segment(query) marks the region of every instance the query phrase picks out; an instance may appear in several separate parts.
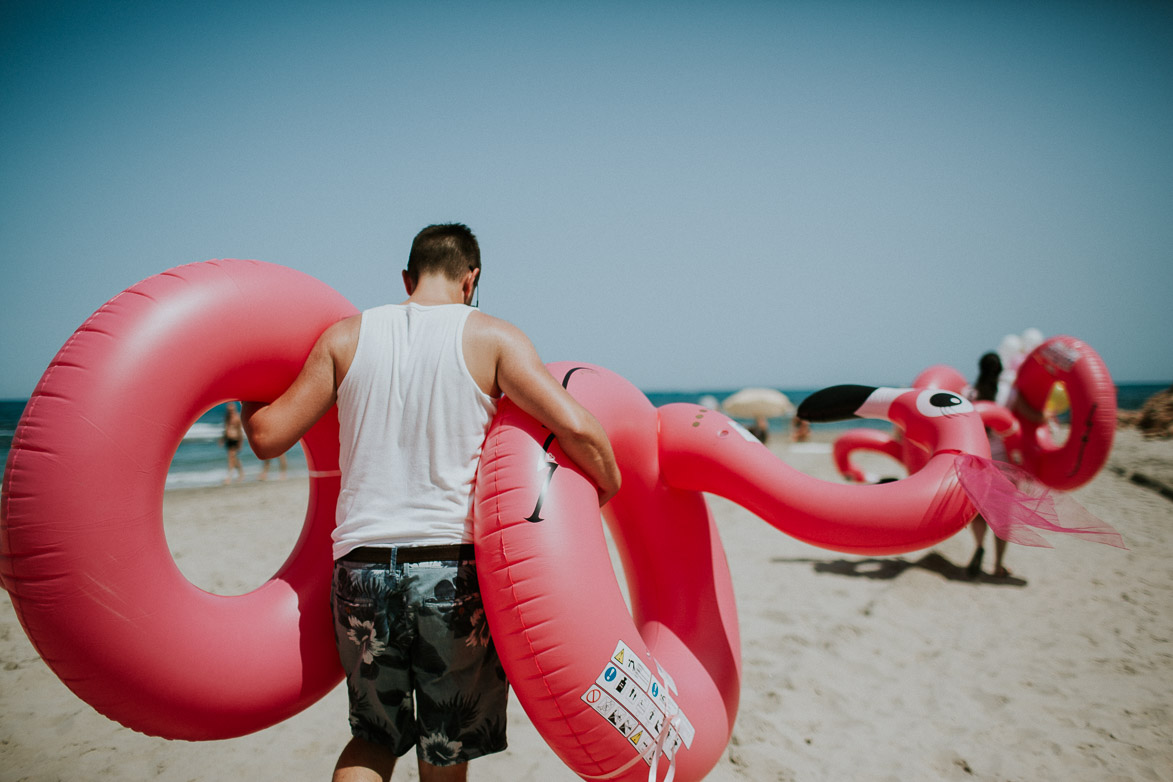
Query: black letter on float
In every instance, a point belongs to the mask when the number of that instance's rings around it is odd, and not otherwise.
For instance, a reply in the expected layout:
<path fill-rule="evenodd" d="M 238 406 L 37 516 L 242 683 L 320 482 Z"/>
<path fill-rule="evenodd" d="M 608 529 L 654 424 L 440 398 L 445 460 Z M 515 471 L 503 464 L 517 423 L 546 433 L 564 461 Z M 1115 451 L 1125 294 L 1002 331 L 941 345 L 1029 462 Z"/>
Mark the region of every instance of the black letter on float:
<path fill-rule="evenodd" d="M 559 465 L 554 461 L 550 460 L 547 464 L 547 472 L 533 512 L 525 520 L 532 523 L 536 523 L 543 520 L 540 516 L 540 511 L 543 504 L 553 475 Z M 554 440 L 554 435 L 550 434 L 546 440 L 543 447 L 543 452 L 547 453 Z"/>
<path fill-rule="evenodd" d="M 543 521 L 540 515 L 553 475 L 559 465 L 551 459 L 547 464 L 548 470 L 546 475 L 533 512 L 525 520 L 531 523 L 535 523 Z M 562 384 L 564 388 L 568 387 L 569 379 L 575 372 L 585 367 L 574 367 L 567 372 L 563 379 Z M 552 433 L 545 441 L 543 447 L 543 452 L 547 454 L 555 438 Z"/>

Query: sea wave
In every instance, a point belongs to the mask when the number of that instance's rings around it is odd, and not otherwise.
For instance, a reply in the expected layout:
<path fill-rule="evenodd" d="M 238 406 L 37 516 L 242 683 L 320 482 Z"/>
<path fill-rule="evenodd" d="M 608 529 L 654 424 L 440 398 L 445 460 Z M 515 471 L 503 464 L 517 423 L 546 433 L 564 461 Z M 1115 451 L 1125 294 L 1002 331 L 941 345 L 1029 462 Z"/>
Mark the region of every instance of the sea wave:
<path fill-rule="evenodd" d="M 168 473 L 165 484 L 165 490 L 197 488 L 202 488 L 223 485 L 228 471 L 223 467 L 213 469 L 172 471 Z M 285 479 L 308 478 L 308 470 L 298 465 L 290 465 Z M 259 473 L 251 470 L 246 470 L 245 483 L 255 482 L 259 480 Z M 268 480 L 280 480 L 281 476 L 275 463 Z"/>
<path fill-rule="evenodd" d="M 223 426 L 215 423 L 197 422 L 186 432 L 183 438 L 184 441 L 215 441 L 220 439 L 223 435 Z"/>

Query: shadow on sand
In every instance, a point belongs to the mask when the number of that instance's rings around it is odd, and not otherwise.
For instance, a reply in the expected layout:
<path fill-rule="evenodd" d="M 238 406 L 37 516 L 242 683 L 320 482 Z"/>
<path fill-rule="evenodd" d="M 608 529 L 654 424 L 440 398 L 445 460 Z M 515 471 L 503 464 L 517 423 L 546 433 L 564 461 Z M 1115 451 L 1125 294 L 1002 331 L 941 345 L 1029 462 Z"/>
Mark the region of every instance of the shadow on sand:
<path fill-rule="evenodd" d="M 899 558 L 872 558 L 857 560 L 838 560 L 828 561 L 805 558 L 773 558 L 771 562 L 781 564 L 812 564 L 815 572 L 877 580 L 890 580 L 913 568 L 918 568 L 938 574 L 947 580 L 1004 586 L 1025 587 L 1028 581 L 1015 576 L 997 577 L 983 572 L 976 576 L 970 576 L 964 567 L 954 564 L 936 552 L 931 552 L 914 562 Z"/>

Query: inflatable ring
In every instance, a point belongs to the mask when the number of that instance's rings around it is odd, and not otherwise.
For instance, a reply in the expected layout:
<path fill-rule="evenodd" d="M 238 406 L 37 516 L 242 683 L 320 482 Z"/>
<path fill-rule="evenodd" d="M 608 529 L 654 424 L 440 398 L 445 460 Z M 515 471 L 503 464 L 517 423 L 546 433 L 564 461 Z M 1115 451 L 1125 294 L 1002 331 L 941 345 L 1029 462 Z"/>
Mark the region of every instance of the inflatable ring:
<path fill-rule="evenodd" d="M 1020 464 L 1042 483 L 1054 489 L 1072 490 L 1090 481 L 1105 464 L 1113 442 L 1116 424 L 1116 390 L 1103 360 L 1089 345 L 1071 336 L 1056 336 L 1045 341 L 1029 353 L 1018 370 L 1014 385 L 1017 394 L 1010 407 L 1021 427 Z M 1043 413 L 1055 384 L 1062 382 L 1070 405 L 1070 429 L 1066 440 L 1061 446 L 1054 442 Z"/>
<path fill-rule="evenodd" d="M 46 370 L 27 405 L 11 447 L 0 505 L 0 573 L 22 624 L 42 658 L 71 690 L 101 713 L 133 729 L 166 738 L 219 739 L 243 735 L 273 725 L 310 705 L 341 680 L 329 608 L 330 536 L 339 486 L 337 416 L 324 417 L 303 439 L 311 472 L 309 505 L 303 532 L 287 561 L 269 581 L 248 595 L 214 596 L 192 585 L 176 567 L 163 533 L 162 500 L 167 470 L 184 434 L 203 412 L 229 399 L 272 400 L 290 384 L 322 330 L 356 310 L 325 284 L 291 269 L 253 261 L 222 260 L 186 265 L 147 279 L 111 299 L 77 330 Z"/>
<path fill-rule="evenodd" d="M 553 751 L 583 779 L 647 779 L 664 756 L 681 782 L 701 779 L 719 762 L 731 735 L 739 699 L 740 645 L 731 581 L 720 540 L 702 493 L 713 492 L 738 503 L 780 530 L 812 544 L 844 552 L 884 554 L 920 549 L 954 535 L 976 512 L 958 484 L 952 460 L 957 452 L 989 453 L 982 425 L 967 402 L 954 395 L 939 404 L 918 391 L 845 387 L 822 391 L 803 402 L 802 416 L 821 421 L 845 411 L 897 421 L 932 454 L 920 473 L 894 485 L 852 486 L 821 481 L 787 466 L 731 418 L 697 405 L 673 404 L 657 409 L 634 386 L 609 371 L 585 364 L 551 364 L 553 375 L 600 420 L 613 444 L 624 483 L 604 512 L 622 562 L 632 606 L 629 612 L 615 578 L 599 516 L 596 489 L 564 456 L 554 436 L 504 399 L 488 434 L 477 479 L 474 532 L 484 604 L 493 637 L 518 700 Z"/>

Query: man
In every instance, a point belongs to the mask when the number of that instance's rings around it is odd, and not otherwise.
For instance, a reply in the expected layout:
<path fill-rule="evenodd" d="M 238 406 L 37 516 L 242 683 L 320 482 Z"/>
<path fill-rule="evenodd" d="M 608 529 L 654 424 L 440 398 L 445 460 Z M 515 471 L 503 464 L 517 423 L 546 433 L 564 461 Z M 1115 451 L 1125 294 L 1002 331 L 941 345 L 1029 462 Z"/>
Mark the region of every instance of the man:
<path fill-rule="evenodd" d="M 619 490 L 620 477 L 609 442 L 598 421 L 548 373 L 528 338 L 516 327 L 469 307 L 482 270 L 476 238 L 465 225 L 431 225 L 415 236 L 403 280 L 409 298 L 401 304 L 380 306 L 336 323 L 321 335 L 292 385 L 270 405 L 246 404 L 244 418 L 249 441 L 258 458 L 271 458 L 291 447 L 333 404 L 339 408 L 342 481 L 334 540 L 335 571 L 332 592 L 337 644 L 347 675 L 353 738 L 339 756 L 334 781 L 389 780 L 397 758 L 416 745 L 421 782 L 465 781 L 468 760 L 504 749 L 507 684 L 484 622 L 470 542 L 471 492 L 485 434 L 502 393 L 554 433 L 566 454 L 596 483 L 602 505 Z"/>

